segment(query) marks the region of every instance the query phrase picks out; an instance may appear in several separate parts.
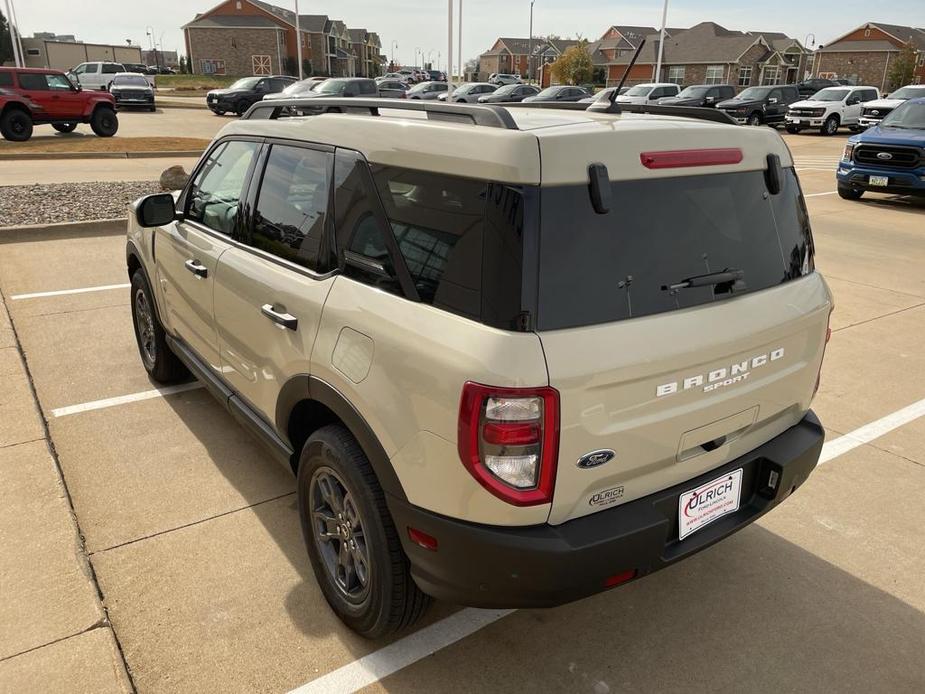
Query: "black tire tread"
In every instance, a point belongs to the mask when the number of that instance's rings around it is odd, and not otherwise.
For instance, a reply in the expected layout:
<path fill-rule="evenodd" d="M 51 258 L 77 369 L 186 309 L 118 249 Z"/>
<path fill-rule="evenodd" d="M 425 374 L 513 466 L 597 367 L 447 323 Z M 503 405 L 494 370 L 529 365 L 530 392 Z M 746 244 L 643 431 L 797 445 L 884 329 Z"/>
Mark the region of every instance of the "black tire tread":
<path fill-rule="evenodd" d="M 186 366 L 172 351 L 166 341 L 166 333 L 158 318 L 150 288 L 142 270 L 138 269 L 132 276 L 130 300 L 133 314 L 133 329 L 134 327 L 134 296 L 137 286 L 143 287 L 149 306 L 154 313 L 155 335 L 157 358 L 153 369 L 148 369 L 143 357 L 142 362 L 152 379 L 161 384 L 173 384 L 188 379 L 190 374 Z M 139 353 L 141 349 L 139 344 Z"/>

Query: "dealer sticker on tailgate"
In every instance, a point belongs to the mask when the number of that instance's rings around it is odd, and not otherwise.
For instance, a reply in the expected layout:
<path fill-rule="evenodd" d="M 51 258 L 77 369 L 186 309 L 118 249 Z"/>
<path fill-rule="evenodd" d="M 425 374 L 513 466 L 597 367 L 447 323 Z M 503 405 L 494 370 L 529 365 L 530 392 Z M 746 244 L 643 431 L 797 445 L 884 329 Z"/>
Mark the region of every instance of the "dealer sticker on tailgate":
<path fill-rule="evenodd" d="M 688 492 L 681 494 L 679 498 L 679 539 L 682 539 L 712 522 L 739 509 L 743 469 L 740 468 Z"/>

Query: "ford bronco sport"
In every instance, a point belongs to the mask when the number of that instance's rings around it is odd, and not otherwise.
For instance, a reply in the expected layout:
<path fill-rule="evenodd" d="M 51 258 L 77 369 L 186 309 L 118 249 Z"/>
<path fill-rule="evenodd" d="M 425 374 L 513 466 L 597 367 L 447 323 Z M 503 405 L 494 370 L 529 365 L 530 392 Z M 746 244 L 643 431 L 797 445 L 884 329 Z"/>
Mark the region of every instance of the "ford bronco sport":
<path fill-rule="evenodd" d="M 460 604 L 487 607 L 552 606 L 603 591 L 681 560 L 735 532 L 785 500 L 814 470 L 825 433 L 809 407 L 818 385 L 833 299 L 815 266 L 810 224 L 790 153 L 776 131 L 738 127 L 716 110 L 644 105 L 596 113 L 583 104 L 550 108 L 353 99 L 310 100 L 313 115 L 297 116 L 301 100 L 256 103 L 243 118 L 224 127 L 202 158 L 184 190 L 136 200 L 128 227 L 127 261 L 134 325 L 142 363 L 155 381 L 166 383 L 194 375 L 297 476 L 298 504 L 308 555 L 322 592 L 343 622 L 371 637 L 411 624 L 432 597 Z"/>

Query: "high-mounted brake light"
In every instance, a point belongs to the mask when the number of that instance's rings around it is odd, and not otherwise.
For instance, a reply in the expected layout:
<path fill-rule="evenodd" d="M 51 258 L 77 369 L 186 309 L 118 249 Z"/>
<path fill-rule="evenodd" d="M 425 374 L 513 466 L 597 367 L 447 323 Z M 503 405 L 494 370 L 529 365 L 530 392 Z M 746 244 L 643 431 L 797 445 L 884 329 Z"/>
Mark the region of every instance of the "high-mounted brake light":
<path fill-rule="evenodd" d="M 666 151 L 644 152 L 640 154 L 640 161 L 646 168 L 654 169 L 677 168 L 737 164 L 741 162 L 744 157 L 740 148 L 715 148 L 708 149 L 674 150 Z"/>
<path fill-rule="evenodd" d="M 551 387 L 524 388 L 499 388 L 468 382 L 463 386 L 458 421 L 458 448 L 461 461 L 473 477 L 491 493 L 508 503 L 519 506 L 544 504 L 551 502 L 555 481 L 559 432 L 559 393 Z"/>

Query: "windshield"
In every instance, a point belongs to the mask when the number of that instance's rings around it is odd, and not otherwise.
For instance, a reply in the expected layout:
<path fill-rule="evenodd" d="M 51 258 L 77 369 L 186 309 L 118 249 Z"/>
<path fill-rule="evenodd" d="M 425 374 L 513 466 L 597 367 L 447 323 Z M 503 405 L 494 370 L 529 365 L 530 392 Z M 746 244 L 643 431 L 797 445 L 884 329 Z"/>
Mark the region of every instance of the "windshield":
<path fill-rule="evenodd" d="M 113 84 L 127 86 L 129 85 L 134 86 L 142 86 L 146 87 L 150 86 L 147 80 L 142 75 L 128 75 L 124 76 L 118 76 L 113 79 Z"/>
<path fill-rule="evenodd" d="M 345 80 L 337 79 L 330 79 L 317 86 L 314 90 L 315 92 L 323 94 L 342 94 L 346 87 L 347 83 Z"/>
<path fill-rule="evenodd" d="M 611 182 L 612 204 L 609 214 L 595 213 L 586 183 L 543 188 L 540 214 L 538 330 L 551 330 L 598 324 L 683 309 L 773 287 L 807 274 L 813 270 L 813 247 L 807 212 L 792 167 L 783 171 L 781 193 L 769 195 L 763 171 L 752 171 Z M 692 277 L 728 269 L 742 270 L 744 285 L 673 287 Z"/>
<path fill-rule="evenodd" d="M 611 97 L 615 88 L 607 88 L 598 93 L 595 98 L 595 101 L 600 102 L 608 101 Z"/>
<path fill-rule="evenodd" d="M 763 88 L 753 87 L 744 90 L 737 96 L 734 98 L 741 100 L 756 100 L 765 99 L 771 88 Z"/>
<path fill-rule="evenodd" d="M 470 87 L 471 89 L 472 84 L 462 84 L 454 90 L 453 94 L 463 94 L 467 92 Z"/>
<path fill-rule="evenodd" d="M 919 97 L 925 97 L 925 85 L 921 86 L 910 86 L 904 87 L 890 94 L 889 98 L 894 99 L 909 99 Z"/>
<path fill-rule="evenodd" d="M 409 93 L 418 93 L 428 91 L 432 91 L 436 89 L 436 85 L 432 82 L 424 82 L 413 86 L 409 91 Z"/>
<path fill-rule="evenodd" d="M 235 90 L 239 90 L 252 89 L 257 83 L 261 78 L 259 77 L 249 77 L 247 78 L 242 78 L 238 80 L 231 85 L 230 89 Z"/>
<path fill-rule="evenodd" d="M 925 103 L 907 103 L 899 106 L 884 118 L 880 123 L 881 127 L 892 127 L 908 129 L 921 129 L 925 130 Z"/>
<path fill-rule="evenodd" d="M 562 89 L 559 87 L 550 87 L 543 90 L 536 95 L 538 97 L 546 98 L 554 96 Z"/>
<path fill-rule="evenodd" d="M 654 89 L 652 86 L 642 85 L 638 85 L 629 89 L 625 94 L 627 96 L 646 96 Z"/>
<path fill-rule="evenodd" d="M 834 89 L 828 88 L 817 92 L 809 99 L 816 101 L 832 101 L 830 102 L 842 101 L 846 97 L 850 90 L 846 89 Z"/>
<path fill-rule="evenodd" d="M 494 93 L 501 96 L 509 94 L 513 92 L 521 86 L 519 85 L 514 84 L 503 86 L 497 89 Z"/>
<path fill-rule="evenodd" d="M 701 98 L 705 96 L 711 87 L 697 86 L 692 86 L 684 89 L 678 95 L 679 98 Z"/>
<path fill-rule="evenodd" d="M 314 86 L 319 83 L 313 81 L 303 80 L 305 81 L 296 82 L 283 89 L 282 93 L 291 96 L 310 92 Z"/>

